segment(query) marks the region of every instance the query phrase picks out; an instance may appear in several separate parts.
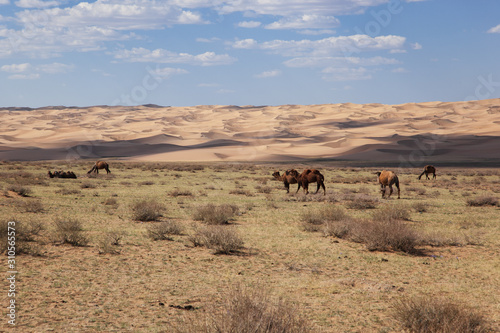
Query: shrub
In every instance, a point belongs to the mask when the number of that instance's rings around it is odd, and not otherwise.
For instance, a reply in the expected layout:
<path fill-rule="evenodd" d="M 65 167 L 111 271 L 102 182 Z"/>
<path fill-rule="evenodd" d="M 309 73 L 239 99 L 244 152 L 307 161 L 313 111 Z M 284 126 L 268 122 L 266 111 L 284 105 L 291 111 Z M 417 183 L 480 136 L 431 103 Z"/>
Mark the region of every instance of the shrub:
<path fill-rule="evenodd" d="M 253 196 L 253 193 L 248 190 L 242 189 L 234 189 L 229 192 L 231 194 L 241 195 L 250 196 L 248 197 Z"/>
<path fill-rule="evenodd" d="M 80 221 L 73 219 L 56 219 L 54 222 L 56 229 L 56 235 L 54 241 L 58 242 L 70 244 L 74 246 L 84 246 L 88 245 L 89 241 L 88 237 L 85 235 L 82 224 Z"/>
<path fill-rule="evenodd" d="M 428 203 L 422 202 L 417 202 L 413 204 L 412 207 L 415 211 L 420 213 L 427 212 L 428 207 Z"/>
<path fill-rule="evenodd" d="M 490 332 L 487 324 L 483 316 L 468 308 L 462 304 L 458 305 L 451 302 L 429 297 L 412 298 L 403 299 L 397 302 L 395 308 L 395 317 L 400 323 L 404 330 L 413 333 L 468 333 L 472 332 L 477 333 Z"/>
<path fill-rule="evenodd" d="M 384 206 L 382 209 L 377 210 L 372 213 L 372 219 L 376 221 L 382 221 L 394 219 L 395 220 L 410 220 L 410 210 L 407 206 L 395 204 L 395 205 Z"/>
<path fill-rule="evenodd" d="M 266 194 L 270 194 L 272 192 L 273 188 L 270 186 L 264 185 L 266 186 L 260 186 L 260 185 L 255 187 L 258 192 L 261 193 Z"/>
<path fill-rule="evenodd" d="M 376 204 L 378 203 L 378 199 L 368 195 L 357 195 L 354 199 L 346 204 L 347 207 L 351 209 L 371 209 L 376 208 Z"/>
<path fill-rule="evenodd" d="M 34 213 L 40 213 L 44 211 L 44 209 L 43 205 L 40 200 L 25 200 L 20 203 L 20 208 L 22 208 L 25 212 Z"/>
<path fill-rule="evenodd" d="M 298 309 L 290 303 L 282 299 L 271 299 L 268 292 L 262 289 L 246 290 L 239 287 L 231 289 L 224 298 L 224 303 L 222 308 L 214 307 L 206 314 L 205 318 L 189 319 L 175 326 L 174 331 L 181 333 L 195 332 L 216 333 L 250 332 L 257 333 L 306 333 L 313 332 L 311 324 L 303 317 Z"/>
<path fill-rule="evenodd" d="M 4 220 L 0 222 L 0 252 L 7 251 L 11 244 L 8 243 L 8 233 L 14 231 L 15 233 L 15 254 L 28 254 L 36 256 L 41 255 L 40 246 L 34 242 L 36 235 L 37 237 L 44 228 L 43 223 L 38 221 L 21 221 L 23 222 L 16 221 L 14 225 L 9 225 L 9 221 L 15 221 L 15 219 L 11 219 L 9 220 Z"/>
<path fill-rule="evenodd" d="M 189 190 L 182 190 L 176 189 L 171 192 L 170 191 L 170 196 L 176 197 L 179 196 L 193 196 L 193 193 Z"/>
<path fill-rule="evenodd" d="M 200 206 L 195 209 L 193 215 L 193 219 L 196 220 L 201 221 L 207 224 L 215 225 L 220 224 L 228 224 L 231 219 L 237 214 L 239 213 L 239 209 L 236 205 L 222 204 L 223 205 L 205 204 L 207 205 Z"/>
<path fill-rule="evenodd" d="M 83 189 L 88 188 L 95 188 L 97 187 L 96 184 L 95 184 L 91 182 L 85 181 L 86 182 L 81 182 L 83 183 L 79 186 Z"/>
<path fill-rule="evenodd" d="M 143 181 L 138 184 L 139 185 L 153 185 L 156 183 L 153 181 Z"/>
<path fill-rule="evenodd" d="M 393 219 L 387 219 L 387 220 L 368 222 L 363 223 L 362 227 L 356 229 L 356 237 L 364 243 L 365 243 L 368 250 L 373 251 L 389 251 L 389 250 L 405 252 L 406 253 L 417 253 L 415 247 L 418 243 L 420 238 L 416 232 L 401 221 Z"/>
<path fill-rule="evenodd" d="M 175 221 L 166 221 L 159 223 L 153 224 L 148 227 L 148 237 L 154 240 L 172 240 L 171 235 L 181 235 L 183 231 L 183 225 Z"/>
<path fill-rule="evenodd" d="M 154 200 L 143 200 L 135 203 L 132 207 L 132 218 L 137 221 L 157 221 L 161 217 L 165 207 L 161 204 Z"/>
<path fill-rule="evenodd" d="M 57 190 L 56 193 L 64 195 L 79 194 L 81 193 L 81 191 L 77 189 L 70 189 L 62 188 L 64 189 Z"/>
<path fill-rule="evenodd" d="M 491 196 L 478 196 L 480 197 L 472 198 L 467 200 L 467 205 L 470 206 L 498 206 L 499 202 L 498 198 Z"/>
<path fill-rule="evenodd" d="M 301 214 L 301 219 L 303 222 L 304 229 L 307 231 L 316 231 L 320 230 L 325 223 L 333 221 L 341 221 L 347 217 L 343 209 L 335 206 L 330 205 L 319 209 L 311 209 Z"/>
<path fill-rule="evenodd" d="M 116 206 L 118 205 L 117 200 L 114 198 L 106 198 L 108 199 L 104 200 L 103 204 L 105 205 Z"/>
<path fill-rule="evenodd" d="M 243 247 L 244 242 L 235 230 L 231 227 L 218 225 L 210 225 L 198 229 L 190 239 L 194 246 L 203 246 L 212 249 L 214 249 L 216 254 L 231 254 L 239 252 Z"/>
<path fill-rule="evenodd" d="M 120 254 L 121 251 L 116 246 L 120 245 L 120 241 L 123 235 L 121 233 L 117 232 L 110 232 L 108 233 L 107 233 L 99 240 L 98 245 L 98 253 L 101 254 Z"/>
<path fill-rule="evenodd" d="M 19 185 L 11 185 L 7 187 L 7 190 L 10 191 L 14 192 L 21 196 L 26 197 L 30 196 L 32 192 L 32 190 L 28 187 L 23 186 Z"/>

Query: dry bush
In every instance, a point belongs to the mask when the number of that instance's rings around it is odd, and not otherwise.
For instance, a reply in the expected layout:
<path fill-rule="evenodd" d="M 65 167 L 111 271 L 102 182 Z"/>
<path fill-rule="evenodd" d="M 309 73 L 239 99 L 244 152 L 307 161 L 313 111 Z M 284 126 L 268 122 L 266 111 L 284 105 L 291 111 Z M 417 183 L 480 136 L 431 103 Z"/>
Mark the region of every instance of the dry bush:
<path fill-rule="evenodd" d="M 475 198 L 471 198 L 467 200 L 467 205 L 470 206 L 476 206 L 474 207 L 481 206 L 499 206 L 499 202 L 498 198 L 491 196 L 479 196 Z"/>
<path fill-rule="evenodd" d="M 2 220 L 0 223 L 0 253 L 11 249 L 8 249 L 15 247 L 15 254 L 27 254 L 35 256 L 41 255 L 41 250 L 39 245 L 35 243 L 35 239 L 44 229 L 44 224 L 39 221 L 33 221 L 29 220 L 20 222 L 13 219 L 8 220 Z M 16 221 L 15 224 L 9 224 L 9 221 Z M 13 237 L 13 239 L 9 239 L 9 237 Z"/>
<path fill-rule="evenodd" d="M 39 200 L 24 200 L 19 203 L 19 207 L 26 212 L 31 213 L 41 213 L 44 211 L 44 207 L 41 201 Z"/>
<path fill-rule="evenodd" d="M 89 188 L 96 188 L 97 186 L 97 185 L 91 182 L 85 181 L 83 182 L 82 182 L 80 186 L 82 189 Z"/>
<path fill-rule="evenodd" d="M 395 220 L 410 220 L 410 209 L 406 205 L 396 204 L 385 206 L 377 210 L 372 213 L 372 219 L 376 221 Z"/>
<path fill-rule="evenodd" d="M 137 202 L 133 204 L 132 208 L 132 219 L 138 221 L 157 221 L 162 215 L 165 209 L 164 205 L 160 204 L 156 200 L 152 199 L 150 200 L 142 200 Z"/>
<path fill-rule="evenodd" d="M 174 189 L 175 190 L 171 191 L 169 195 L 174 197 L 183 196 L 193 196 L 193 194 L 190 190 L 186 190 Z"/>
<path fill-rule="evenodd" d="M 176 221 L 166 221 L 164 222 L 156 223 L 149 226 L 147 231 L 149 238 L 155 241 L 160 240 L 173 240 L 171 236 L 174 235 L 180 235 L 183 233 L 184 229 L 183 225 Z"/>
<path fill-rule="evenodd" d="M 156 183 L 153 181 L 143 181 L 137 184 L 141 186 L 144 185 L 153 185 Z"/>
<path fill-rule="evenodd" d="M 79 194 L 81 193 L 81 191 L 77 189 L 70 189 L 62 188 L 64 189 L 56 190 L 55 193 L 64 195 Z"/>
<path fill-rule="evenodd" d="M 8 191 L 11 191 L 16 193 L 21 196 L 26 197 L 30 196 L 32 192 L 31 188 L 16 184 L 12 185 L 9 185 L 7 188 Z"/>
<path fill-rule="evenodd" d="M 429 204 L 425 202 L 417 202 L 413 204 L 412 207 L 415 211 L 420 213 L 427 212 Z"/>
<path fill-rule="evenodd" d="M 347 203 L 346 206 L 351 209 L 371 209 L 376 208 L 377 204 L 380 201 L 372 196 L 364 194 L 359 194 L 353 198 L 353 200 Z"/>
<path fill-rule="evenodd" d="M 81 222 L 75 219 L 56 219 L 54 222 L 56 230 L 52 240 L 55 242 L 59 242 L 63 244 L 70 244 L 74 246 L 87 246 L 89 242 L 89 238 L 87 237 L 85 233 Z"/>
<path fill-rule="evenodd" d="M 310 209 L 302 213 L 300 217 L 303 223 L 303 226 L 306 231 L 319 231 L 327 223 L 333 221 L 339 221 L 343 220 L 347 218 L 346 214 L 343 209 L 333 205 L 329 205 L 321 208 Z"/>
<path fill-rule="evenodd" d="M 204 332 L 205 333 L 308 333 L 314 331 L 312 325 L 306 320 L 297 307 L 283 299 L 274 299 L 270 297 L 268 292 L 262 288 L 256 288 L 252 290 L 246 290 L 239 287 L 230 290 L 224 297 L 224 302 L 222 307 L 217 307 L 213 306 L 208 309 L 204 316 L 192 318 L 187 317 L 182 321 L 176 324 L 172 331 L 179 333 Z"/>
<path fill-rule="evenodd" d="M 399 251 L 407 253 L 414 254 L 418 252 L 415 247 L 419 244 L 421 238 L 419 234 L 400 220 L 392 219 L 379 221 L 375 220 L 371 222 L 365 222 L 357 228 L 355 230 L 354 238 L 363 242 L 369 251 Z"/>
<path fill-rule="evenodd" d="M 99 238 L 98 245 L 98 253 L 101 254 L 120 254 L 121 252 L 119 248 L 118 250 L 118 247 L 123 236 L 123 233 L 117 231 L 114 231 L 106 233 L 103 237 Z"/>
<path fill-rule="evenodd" d="M 117 200 L 114 198 L 108 198 L 104 200 L 103 203 L 105 205 L 113 206 L 117 206 L 118 204 Z"/>
<path fill-rule="evenodd" d="M 420 297 L 418 298 L 406 298 L 396 302 L 394 315 L 404 330 L 413 333 L 482 333 L 491 332 L 486 321 L 482 315 L 462 304 L 457 304 L 450 301 L 446 301 L 432 297 Z"/>
<path fill-rule="evenodd" d="M 203 246 L 215 250 L 215 254 L 231 254 L 238 253 L 243 248 L 244 242 L 236 231 L 236 230 L 231 227 L 219 225 L 209 225 L 197 229 L 194 234 L 189 239 L 193 244 L 195 246 Z"/>
<path fill-rule="evenodd" d="M 359 222 L 351 218 L 347 218 L 336 221 L 329 221 L 324 224 L 323 229 L 323 233 L 327 236 L 332 236 L 343 239 L 351 237 L 353 234 L 353 230 L 358 227 Z"/>
<path fill-rule="evenodd" d="M 234 189 L 230 191 L 229 194 L 243 195 L 251 197 L 252 196 L 254 196 L 253 193 L 248 190 L 244 189 Z"/>
<path fill-rule="evenodd" d="M 265 186 L 259 186 L 261 185 L 255 187 L 255 189 L 260 193 L 266 194 L 270 194 L 272 192 L 273 188 L 274 187 L 263 185 Z"/>
<path fill-rule="evenodd" d="M 193 215 L 193 219 L 196 220 L 201 221 L 207 224 L 213 225 L 228 224 L 231 219 L 237 214 L 239 213 L 239 209 L 237 206 L 228 204 L 216 205 L 210 203 L 205 205 L 195 208 Z"/>

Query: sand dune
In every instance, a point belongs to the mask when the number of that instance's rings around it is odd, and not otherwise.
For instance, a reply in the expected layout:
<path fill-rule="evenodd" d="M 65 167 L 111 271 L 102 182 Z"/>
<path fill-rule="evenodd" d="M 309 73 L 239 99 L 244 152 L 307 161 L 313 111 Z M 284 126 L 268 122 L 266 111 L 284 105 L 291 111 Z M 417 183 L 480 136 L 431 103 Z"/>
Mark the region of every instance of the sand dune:
<path fill-rule="evenodd" d="M 328 159 L 413 162 L 442 161 L 500 161 L 500 98 L 480 101 L 411 103 L 399 105 L 367 104 L 363 105 L 348 103 L 324 105 L 236 106 L 209 105 L 186 107 L 164 107 L 153 105 L 126 107 L 95 106 L 84 108 L 70 107 L 18 108 L 0 108 L 0 160 L 51 160 L 93 158 L 112 158 L 155 161 L 297 161 L 312 159 Z"/>

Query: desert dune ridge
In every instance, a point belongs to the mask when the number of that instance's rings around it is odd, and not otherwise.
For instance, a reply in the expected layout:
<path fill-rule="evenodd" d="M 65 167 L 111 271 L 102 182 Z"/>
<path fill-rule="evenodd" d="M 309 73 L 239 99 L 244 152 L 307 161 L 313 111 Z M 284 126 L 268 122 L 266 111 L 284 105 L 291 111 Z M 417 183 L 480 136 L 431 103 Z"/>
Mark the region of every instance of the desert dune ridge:
<path fill-rule="evenodd" d="M 115 158 L 132 160 L 155 161 L 290 161 L 314 159 L 373 160 L 424 160 L 449 161 L 500 160 L 500 98 L 479 101 L 410 103 L 397 105 L 344 103 L 340 104 L 263 106 L 204 105 L 188 107 L 165 107 L 154 105 L 132 106 L 98 106 L 86 107 L 0 108 L 0 160 L 52 160 L 98 158 Z"/>

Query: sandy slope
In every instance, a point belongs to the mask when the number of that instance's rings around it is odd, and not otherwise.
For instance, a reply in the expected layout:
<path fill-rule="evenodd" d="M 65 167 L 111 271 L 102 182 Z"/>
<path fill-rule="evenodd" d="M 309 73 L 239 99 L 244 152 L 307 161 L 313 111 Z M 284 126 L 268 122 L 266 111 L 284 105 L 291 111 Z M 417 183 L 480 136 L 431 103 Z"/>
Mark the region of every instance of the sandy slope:
<path fill-rule="evenodd" d="M 161 107 L 153 105 L 130 107 L 99 106 L 84 108 L 48 107 L 36 109 L 8 108 L 0 109 L 0 160 L 21 160 L 95 158 L 120 158 L 155 161 L 210 161 L 219 160 L 242 161 L 273 161 L 329 158 L 409 162 L 429 161 L 500 160 L 500 99 L 446 103 L 435 102 L 394 105 L 370 104 L 361 105 L 348 103 L 327 105 L 238 106 Z"/>

